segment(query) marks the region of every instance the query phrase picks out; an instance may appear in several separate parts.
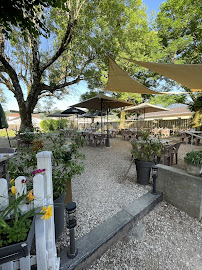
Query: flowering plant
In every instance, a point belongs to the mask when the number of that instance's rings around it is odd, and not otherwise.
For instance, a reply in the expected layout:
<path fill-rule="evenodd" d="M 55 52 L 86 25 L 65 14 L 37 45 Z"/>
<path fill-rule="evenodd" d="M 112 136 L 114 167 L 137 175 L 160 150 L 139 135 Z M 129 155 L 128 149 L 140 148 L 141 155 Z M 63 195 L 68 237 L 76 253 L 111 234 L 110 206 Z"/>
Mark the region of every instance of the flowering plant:
<path fill-rule="evenodd" d="M 66 188 L 67 182 L 71 180 L 74 175 L 81 173 L 83 169 L 83 165 L 81 160 L 84 159 L 84 155 L 79 152 L 79 148 L 83 146 L 83 142 L 84 143 L 78 135 L 74 134 L 70 142 L 67 143 L 63 135 L 43 134 L 39 135 L 43 137 L 36 136 L 38 137 L 33 140 L 32 148 L 22 148 L 18 149 L 17 154 L 13 158 L 9 160 L 8 165 L 8 178 L 16 178 L 21 175 L 26 176 L 31 190 L 32 183 L 31 178 L 33 174 L 38 173 L 38 170 L 35 170 L 37 163 L 36 157 L 36 153 L 43 150 L 52 150 L 52 171 L 53 189 L 53 193 L 54 199 L 58 198 L 64 193 Z"/>
<path fill-rule="evenodd" d="M 25 240 L 32 223 L 32 218 L 37 215 L 42 215 L 41 219 L 49 219 L 52 215 L 52 206 L 43 206 L 42 209 L 38 208 L 33 208 L 26 212 L 22 212 L 20 206 L 25 203 L 33 202 L 35 198 L 33 194 L 33 190 L 30 190 L 27 195 L 23 193 L 22 195 L 18 192 L 14 184 L 13 178 L 10 182 L 11 183 L 10 194 L 10 198 L 9 205 L 4 209 L 0 211 L 0 247 L 6 246 L 10 244 L 17 243 Z M 25 183 L 26 180 L 22 180 L 22 183 Z M 4 208 L 0 204 L 0 209 Z"/>

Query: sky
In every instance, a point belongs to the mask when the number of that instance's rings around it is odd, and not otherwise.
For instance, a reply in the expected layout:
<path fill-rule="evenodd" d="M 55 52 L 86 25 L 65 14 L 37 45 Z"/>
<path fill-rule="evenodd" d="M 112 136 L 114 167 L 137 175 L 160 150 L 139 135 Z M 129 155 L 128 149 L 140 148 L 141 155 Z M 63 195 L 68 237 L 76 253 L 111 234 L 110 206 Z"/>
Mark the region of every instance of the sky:
<path fill-rule="evenodd" d="M 55 108 L 59 110 L 64 110 L 68 108 L 70 106 L 80 101 L 79 99 L 81 94 L 86 92 L 88 90 L 87 85 L 87 83 L 83 81 L 82 81 L 78 84 L 73 86 L 73 89 L 67 97 L 62 99 L 63 100 L 59 101 L 56 99 L 54 99 L 55 103 Z M 5 110 L 19 110 L 17 102 L 12 92 L 8 90 L 6 90 L 5 93 L 7 104 L 4 106 Z M 163 2 L 165 2 L 165 0 L 142 0 L 143 3 L 148 7 L 147 12 L 150 17 L 151 12 L 155 10 L 156 11 L 155 14 L 159 11 L 159 5 Z"/>

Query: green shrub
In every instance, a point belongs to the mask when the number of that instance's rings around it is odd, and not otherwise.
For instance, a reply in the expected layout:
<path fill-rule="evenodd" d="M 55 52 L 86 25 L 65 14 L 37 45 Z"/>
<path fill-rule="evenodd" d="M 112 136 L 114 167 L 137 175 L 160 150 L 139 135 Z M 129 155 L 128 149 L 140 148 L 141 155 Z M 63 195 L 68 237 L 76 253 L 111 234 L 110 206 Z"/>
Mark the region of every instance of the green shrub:
<path fill-rule="evenodd" d="M 51 131 L 55 131 L 59 129 L 59 128 L 63 128 L 66 127 L 66 119 L 58 120 L 51 119 L 48 119 L 41 121 L 40 126 L 43 130 L 47 132 Z"/>
<path fill-rule="evenodd" d="M 188 153 L 187 153 L 185 157 L 184 158 L 185 163 L 188 164 L 194 165 L 196 166 L 202 164 L 202 151 L 192 151 Z"/>

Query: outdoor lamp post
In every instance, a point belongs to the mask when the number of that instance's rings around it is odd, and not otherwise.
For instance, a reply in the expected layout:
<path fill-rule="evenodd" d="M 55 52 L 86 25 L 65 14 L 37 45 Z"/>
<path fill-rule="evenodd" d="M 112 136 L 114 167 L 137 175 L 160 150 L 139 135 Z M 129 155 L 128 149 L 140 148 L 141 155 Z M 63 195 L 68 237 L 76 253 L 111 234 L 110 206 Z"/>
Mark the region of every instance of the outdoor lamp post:
<path fill-rule="evenodd" d="M 67 252 L 67 256 L 70 258 L 73 258 L 77 255 L 78 251 L 76 248 L 75 243 L 75 238 L 74 229 L 77 224 L 76 215 L 76 203 L 74 202 L 69 202 L 66 206 L 66 225 L 69 230 L 70 236 L 70 245 Z"/>
<path fill-rule="evenodd" d="M 110 108 L 108 108 L 107 111 L 107 133 L 106 144 L 105 145 L 106 147 L 110 147 L 109 134 L 109 126 L 108 119 L 108 115 L 110 111 Z"/>
<path fill-rule="evenodd" d="M 152 173 L 153 183 L 153 187 L 152 194 L 157 194 L 158 192 L 156 190 L 156 182 L 158 175 L 158 170 L 157 166 L 153 166 L 152 169 Z"/>

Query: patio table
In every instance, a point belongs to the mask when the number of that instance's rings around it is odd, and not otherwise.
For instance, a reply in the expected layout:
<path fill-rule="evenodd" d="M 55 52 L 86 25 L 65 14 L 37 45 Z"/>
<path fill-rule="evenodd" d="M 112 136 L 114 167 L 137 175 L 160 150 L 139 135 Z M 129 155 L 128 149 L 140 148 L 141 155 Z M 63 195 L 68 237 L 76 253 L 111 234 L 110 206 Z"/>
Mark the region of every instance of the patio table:
<path fill-rule="evenodd" d="M 6 174 L 6 164 L 10 158 L 11 158 L 17 153 L 0 153 L 0 178 L 5 178 Z"/>

